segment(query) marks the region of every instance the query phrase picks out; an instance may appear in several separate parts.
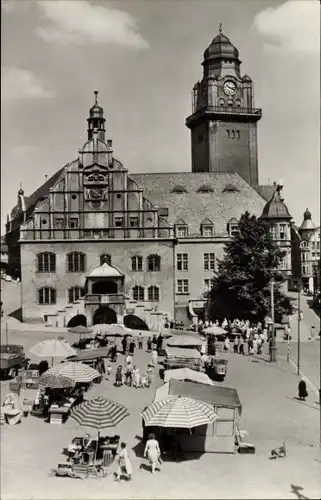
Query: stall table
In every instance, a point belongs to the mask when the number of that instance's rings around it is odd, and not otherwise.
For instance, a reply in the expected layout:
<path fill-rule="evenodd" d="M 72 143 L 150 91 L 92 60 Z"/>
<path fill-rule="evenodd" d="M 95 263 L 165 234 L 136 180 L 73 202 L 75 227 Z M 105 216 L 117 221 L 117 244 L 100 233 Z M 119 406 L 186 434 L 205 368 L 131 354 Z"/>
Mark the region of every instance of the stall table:
<path fill-rule="evenodd" d="M 52 406 L 49 409 L 48 413 L 49 413 L 50 424 L 58 424 L 60 425 L 64 423 L 68 417 L 70 413 L 70 406 L 64 406 L 60 407 Z"/>

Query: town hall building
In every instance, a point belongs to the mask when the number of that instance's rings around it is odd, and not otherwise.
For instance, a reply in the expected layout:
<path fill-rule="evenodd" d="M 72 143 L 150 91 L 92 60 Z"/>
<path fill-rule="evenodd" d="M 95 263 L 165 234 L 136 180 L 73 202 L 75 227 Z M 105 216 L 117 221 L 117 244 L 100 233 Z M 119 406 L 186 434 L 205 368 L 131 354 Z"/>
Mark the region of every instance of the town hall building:
<path fill-rule="evenodd" d="M 192 168 L 184 172 L 132 173 L 114 156 L 112 140 L 108 139 L 104 111 L 98 102 L 98 91 L 88 117 L 88 139 L 75 159 L 59 170 L 30 196 L 26 197 L 22 188 L 18 192 L 18 202 L 7 218 L 6 239 L 9 251 L 9 265 L 21 276 L 23 322 L 40 322 L 54 326 L 124 322 L 127 326 L 153 329 L 160 329 L 166 318 L 188 324 L 204 313 L 204 293 L 210 289 L 217 263 L 224 255 L 224 245 L 238 230 L 238 220 L 247 211 L 270 222 L 273 238 L 288 251 L 281 267 L 286 275 L 291 276 L 291 217 L 280 195 L 281 186 L 259 186 L 257 127 L 263 111 L 254 107 L 254 90 L 251 78 L 241 74 L 239 52 L 221 30 L 204 53 L 203 79 L 194 86 L 192 115 L 185 120 L 191 132 Z"/>

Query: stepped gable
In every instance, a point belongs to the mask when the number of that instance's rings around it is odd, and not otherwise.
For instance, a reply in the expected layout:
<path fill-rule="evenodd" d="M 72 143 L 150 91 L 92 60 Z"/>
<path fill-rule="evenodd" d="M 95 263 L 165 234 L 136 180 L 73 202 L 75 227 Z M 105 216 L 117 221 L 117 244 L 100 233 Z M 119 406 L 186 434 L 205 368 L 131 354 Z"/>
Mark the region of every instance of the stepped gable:
<path fill-rule="evenodd" d="M 189 235 L 199 235 L 201 221 L 207 218 L 213 221 L 216 235 L 222 234 L 226 236 L 226 225 L 233 218 L 239 219 L 241 215 L 247 211 L 257 216 L 261 214 L 266 202 L 258 193 L 237 174 L 233 173 L 201 173 L 181 172 L 179 173 L 149 173 L 129 174 L 131 178 L 144 190 L 144 195 L 154 204 L 160 208 L 168 207 L 168 220 L 169 224 L 175 224 L 178 219 L 183 219 L 189 227 Z M 229 184 L 234 185 L 237 191 L 232 192 L 224 191 L 225 186 Z M 187 192 L 173 192 L 173 186 L 181 186 Z M 213 192 L 203 192 L 198 190 L 205 185 L 210 187 Z"/>
<path fill-rule="evenodd" d="M 48 179 L 28 197 L 25 197 L 26 209 L 28 215 L 36 205 L 42 198 L 46 197 L 49 193 L 49 189 L 54 186 L 65 169 L 69 165 L 67 164 L 55 173 Z M 19 213 L 19 206 L 17 203 L 13 209 L 11 210 L 11 216 L 13 220 Z"/>

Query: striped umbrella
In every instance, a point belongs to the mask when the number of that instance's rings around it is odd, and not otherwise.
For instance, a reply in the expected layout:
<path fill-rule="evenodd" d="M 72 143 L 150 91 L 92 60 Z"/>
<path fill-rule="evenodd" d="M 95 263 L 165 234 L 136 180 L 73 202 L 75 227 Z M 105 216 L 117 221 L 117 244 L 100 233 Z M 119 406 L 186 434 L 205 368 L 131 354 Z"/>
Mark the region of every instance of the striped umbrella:
<path fill-rule="evenodd" d="M 39 379 L 39 385 L 45 387 L 47 387 L 53 389 L 63 389 L 72 387 L 75 385 L 73 381 L 69 378 L 52 374 L 48 373 L 48 371 L 47 370 Z"/>
<path fill-rule="evenodd" d="M 55 357 L 60 357 L 65 358 L 72 355 L 76 355 L 76 350 L 71 347 L 65 340 L 52 339 L 50 340 L 40 341 L 34 346 L 29 350 L 30 353 L 39 357 L 46 358 L 52 358 L 52 366 Z"/>
<path fill-rule="evenodd" d="M 87 365 L 80 362 L 73 362 L 69 361 L 55 365 L 46 372 L 51 375 L 57 375 L 69 378 L 75 382 L 88 383 L 101 376 L 101 374 L 96 370 Z"/>
<path fill-rule="evenodd" d="M 146 426 L 166 427 L 175 428 L 190 428 L 211 423 L 217 418 L 217 416 L 212 405 L 195 399 L 177 396 L 169 396 L 168 398 L 155 402 L 142 412 L 142 417 L 144 420 Z"/>
<path fill-rule="evenodd" d="M 130 414 L 124 406 L 117 402 L 100 397 L 98 397 L 91 400 L 83 402 L 72 411 L 71 416 L 79 425 L 96 429 L 99 431 L 109 427 L 113 427 L 117 425 Z"/>

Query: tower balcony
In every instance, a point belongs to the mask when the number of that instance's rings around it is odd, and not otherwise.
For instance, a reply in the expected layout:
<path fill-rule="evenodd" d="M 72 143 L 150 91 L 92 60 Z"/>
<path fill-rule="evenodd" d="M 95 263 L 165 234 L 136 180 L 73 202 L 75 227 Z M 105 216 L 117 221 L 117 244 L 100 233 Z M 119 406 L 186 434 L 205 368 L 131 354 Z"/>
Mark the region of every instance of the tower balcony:
<path fill-rule="evenodd" d="M 205 115 L 209 119 L 213 120 L 232 121 L 230 120 L 243 122 L 248 121 L 255 122 L 261 119 L 262 115 L 262 109 L 258 108 L 231 107 L 215 106 L 204 106 L 196 111 L 186 119 L 186 126 L 189 128 L 193 128 L 199 121 L 203 121 Z"/>
<path fill-rule="evenodd" d="M 119 304 L 124 304 L 125 302 L 125 295 L 121 293 L 117 294 L 87 294 L 85 297 L 85 304 L 88 305 L 98 305 Z"/>

